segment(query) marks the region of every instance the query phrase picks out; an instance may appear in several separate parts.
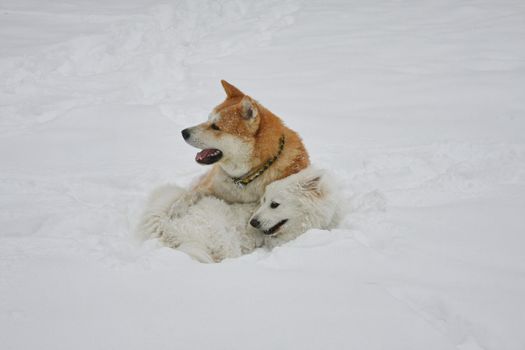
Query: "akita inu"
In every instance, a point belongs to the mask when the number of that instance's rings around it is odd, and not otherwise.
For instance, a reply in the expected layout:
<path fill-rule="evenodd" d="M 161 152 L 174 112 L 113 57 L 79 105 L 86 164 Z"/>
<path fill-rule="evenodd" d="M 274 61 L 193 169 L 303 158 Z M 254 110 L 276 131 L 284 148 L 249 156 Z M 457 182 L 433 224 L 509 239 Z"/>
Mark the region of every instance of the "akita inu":
<path fill-rule="evenodd" d="M 226 93 L 226 99 L 212 110 L 207 121 L 192 127 L 182 130 L 182 136 L 187 143 L 202 150 L 196 154 L 195 160 L 201 164 L 215 164 L 211 170 L 203 176 L 190 193 L 184 196 L 173 205 L 170 215 L 177 216 L 187 211 L 188 207 L 204 195 L 211 195 L 222 199 L 230 203 L 244 203 L 255 202 L 259 200 L 268 184 L 296 173 L 309 166 L 309 156 L 298 134 L 285 126 L 281 119 L 257 102 L 226 81 L 222 80 L 222 85 Z"/>

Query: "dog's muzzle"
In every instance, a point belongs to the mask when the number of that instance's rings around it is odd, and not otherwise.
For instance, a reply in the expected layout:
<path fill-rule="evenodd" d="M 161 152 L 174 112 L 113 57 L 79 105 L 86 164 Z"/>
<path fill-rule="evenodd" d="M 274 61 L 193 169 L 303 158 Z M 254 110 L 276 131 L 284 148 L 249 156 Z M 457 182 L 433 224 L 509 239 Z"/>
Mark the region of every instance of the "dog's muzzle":
<path fill-rule="evenodd" d="M 197 163 L 206 165 L 215 163 L 219 161 L 223 156 L 223 154 L 221 150 L 213 148 L 204 149 L 196 154 L 195 159 Z M 187 143 L 194 146 L 189 140 L 191 136 L 190 128 L 187 128 L 181 131 L 182 136 Z"/>
<path fill-rule="evenodd" d="M 288 220 L 289 219 L 284 219 L 273 226 L 269 229 L 268 230 L 264 230 L 263 233 L 266 235 L 271 235 L 278 231 Z"/>

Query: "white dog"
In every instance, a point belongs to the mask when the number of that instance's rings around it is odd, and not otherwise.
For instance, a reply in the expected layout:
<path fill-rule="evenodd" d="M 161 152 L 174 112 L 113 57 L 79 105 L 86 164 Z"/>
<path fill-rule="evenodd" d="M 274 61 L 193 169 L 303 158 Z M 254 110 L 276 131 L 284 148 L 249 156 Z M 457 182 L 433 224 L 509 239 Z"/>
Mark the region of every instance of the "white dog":
<path fill-rule="evenodd" d="M 228 204 L 222 200 L 214 197 L 205 197 L 191 207 L 183 217 L 171 218 L 168 213 L 173 203 L 188 192 L 176 186 L 166 185 L 153 192 L 138 228 L 140 235 L 144 238 L 158 238 L 168 246 L 185 252 L 195 259 L 202 262 L 219 262 L 226 258 L 234 258 L 250 252 L 263 245 L 272 248 L 296 238 L 310 228 L 328 229 L 336 226 L 340 218 L 339 199 L 328 176 L 321 171 L 309 168 L 268 185 L 260 204 Z"/>

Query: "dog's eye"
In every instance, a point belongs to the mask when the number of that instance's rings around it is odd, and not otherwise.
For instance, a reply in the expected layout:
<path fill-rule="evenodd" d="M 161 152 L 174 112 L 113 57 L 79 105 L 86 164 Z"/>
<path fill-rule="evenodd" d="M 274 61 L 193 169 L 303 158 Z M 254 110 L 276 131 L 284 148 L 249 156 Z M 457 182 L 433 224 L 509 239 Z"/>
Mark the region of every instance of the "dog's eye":
<path fill-rule="evenodd" d="M 214 122 L 210 127 L 214 130 L 215 130 L 219 131 L 220 129 Z"/>
<path fill-rule="evenodd" d="M 274 202 L 272 201 L 270 205 L 271 208 L 273 209 L 277 208 L 280 204 L 281 203 Z"/>

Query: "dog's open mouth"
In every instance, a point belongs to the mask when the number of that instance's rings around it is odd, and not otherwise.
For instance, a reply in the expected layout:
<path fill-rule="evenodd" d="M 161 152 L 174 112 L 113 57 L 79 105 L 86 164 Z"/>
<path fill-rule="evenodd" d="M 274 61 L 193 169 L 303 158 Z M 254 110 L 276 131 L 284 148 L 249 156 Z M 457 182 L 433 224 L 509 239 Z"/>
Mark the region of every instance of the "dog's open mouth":
<path fill-rule="evenodd" d="M 273 226 L 269 229 L 268 230 L 264 230 L 263 233 L 266 235 L 271 235 L 278 231 L 288 220 L 289 219 L 284 219 Z"/>
<path fill-rule="evenodd" d="M 222 158 L 223 154 L 221 150 L 211 148 L 209 149 L 205 149 L 197 153 L 195 159 L 199 164 L 212 164 L 218 161 Z"/>

